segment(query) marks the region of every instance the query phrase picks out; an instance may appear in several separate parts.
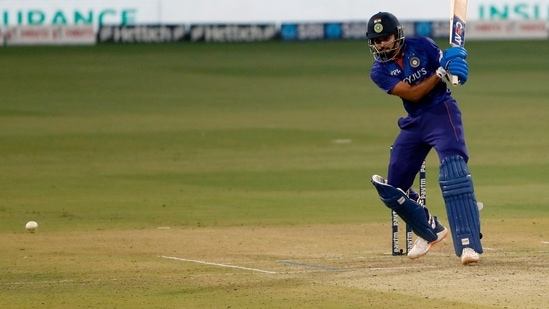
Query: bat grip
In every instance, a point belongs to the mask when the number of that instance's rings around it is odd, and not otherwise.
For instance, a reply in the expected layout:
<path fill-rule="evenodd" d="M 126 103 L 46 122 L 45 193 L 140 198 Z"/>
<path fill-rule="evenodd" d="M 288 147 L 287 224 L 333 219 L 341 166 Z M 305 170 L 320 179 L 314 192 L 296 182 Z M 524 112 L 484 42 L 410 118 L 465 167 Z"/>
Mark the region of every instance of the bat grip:
<path fill-rule="evenodd" d="M 448 74 L 450 81 L 451 82 L 453 86 L 455 86 L 459 85 L 459 77 L 455 75 L 448 73 Z"/>

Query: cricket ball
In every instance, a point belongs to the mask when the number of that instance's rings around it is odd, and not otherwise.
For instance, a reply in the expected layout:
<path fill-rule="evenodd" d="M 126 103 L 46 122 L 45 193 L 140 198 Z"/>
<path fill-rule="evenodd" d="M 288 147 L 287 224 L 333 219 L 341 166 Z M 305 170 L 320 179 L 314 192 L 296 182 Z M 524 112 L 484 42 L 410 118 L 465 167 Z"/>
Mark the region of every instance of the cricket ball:
<path fill-rule="evenodd" d="M 26 223 L 25 227 L 29 232 L 33 233 L 37 231 L 38 226 L 37 222 L 33 221 L 30 221 Z"/>

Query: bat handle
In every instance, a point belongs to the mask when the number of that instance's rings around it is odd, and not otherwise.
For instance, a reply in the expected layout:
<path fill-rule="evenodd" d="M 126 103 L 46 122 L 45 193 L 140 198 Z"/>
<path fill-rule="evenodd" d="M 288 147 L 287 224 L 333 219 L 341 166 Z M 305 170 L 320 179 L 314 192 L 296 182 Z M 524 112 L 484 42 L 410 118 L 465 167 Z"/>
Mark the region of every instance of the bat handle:
<path fill-rule="evenodd" d="M 450 81 L 451 82 L 453 86 L 455 86 L 459 85 L 459 77 L 455 75 L 448 73 L 448 74 Z"/>

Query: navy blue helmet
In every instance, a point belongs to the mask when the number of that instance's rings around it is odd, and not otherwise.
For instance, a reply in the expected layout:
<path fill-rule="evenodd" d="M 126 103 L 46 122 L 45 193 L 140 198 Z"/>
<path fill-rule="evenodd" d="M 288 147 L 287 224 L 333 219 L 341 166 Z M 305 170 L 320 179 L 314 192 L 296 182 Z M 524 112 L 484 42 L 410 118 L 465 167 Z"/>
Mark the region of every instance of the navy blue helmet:
<path fill-rule="evenodd" d="M 366 35 L 370 49 L 375 59 L 383 62 L 391 60 L 397 55 L 404 42 L 403 28 L 396 16 L 387 12 L 379 12 L 371 17 L 368 23 Z M 393 40 L 387 43 L 392 43 L 392 47 L 383 48 L 381 49 L 376 46 L 375 42 L 391 37 L 389 36 L 394 35 Z"/>

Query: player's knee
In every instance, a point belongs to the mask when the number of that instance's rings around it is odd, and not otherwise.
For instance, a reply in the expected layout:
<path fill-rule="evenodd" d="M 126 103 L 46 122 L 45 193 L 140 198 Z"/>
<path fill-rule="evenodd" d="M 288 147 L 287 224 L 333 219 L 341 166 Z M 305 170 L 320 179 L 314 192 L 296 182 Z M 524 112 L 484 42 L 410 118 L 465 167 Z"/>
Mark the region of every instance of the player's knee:
<path fill-rule="evenodd" d="M 440 166 L 439 185 L 440 183 L 441 190 L 444 197 L 453 196 L 464 194 L 469 194 L 474 192 L 472 179 L 466 162 L 462 156 L 455 155 L 444 158 Z"/>

